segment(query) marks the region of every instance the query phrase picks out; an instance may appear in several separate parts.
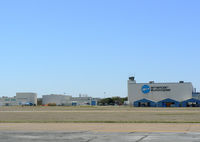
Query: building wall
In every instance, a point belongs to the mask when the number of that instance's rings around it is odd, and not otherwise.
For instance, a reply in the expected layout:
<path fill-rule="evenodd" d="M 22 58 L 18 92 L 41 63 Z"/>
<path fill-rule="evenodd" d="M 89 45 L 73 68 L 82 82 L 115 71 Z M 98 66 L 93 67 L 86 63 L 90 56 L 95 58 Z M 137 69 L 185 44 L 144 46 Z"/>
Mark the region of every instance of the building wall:
<path fill-rule="evenodd" d="M 26 92 L 28 93 L 24 92 L 26 93 L 16 93 L 16 98 L 18 103 L 19 101 L 19 105 L 22 105 L 27 103 L 31 103 L 37 105 L 37 94 L 35 93 L 30 93 Z"/>
<path fill-rule="evenodd" d="M 15 106 L 19 105 L 19 104 L 16 99 L 16 97 L 4 97 L 0 98 L 0 106 Z"/>
<path fill-rule="evenodd" d="M 71 105 L 71 96 L 61 95 L 51 94 L 53 95 L 44 95 L 42 98 L 42 104 L 45 105 L 52 103 L 55 103 L 57 105 Z"/>
<path fill-rule="evenodd" d="M 72 101 L 78 103 L 76 104 L 82 106 L 87 105 L 91 105 L 92 97 L 74 97 L 73 96 Z"/>
<path fill-rule="evenodd" d="M 192 98 L 192 96 L 193 88 L 192 83 L 188 82 L 189 83 L 136 83 L 136 81 L 128 80 L 128 96 L 130 105 L 133 105 L 133 101 L 134 102 L 138 100 L 145 99 L 143 98 L 156 102 L 169 98 L 180 102 L 188 99 Z"/>
<path fill-rule="evenodd" d="M 72 101 L 71 99 L 72 103 L 72 105 L 75 104 L 79 106 L 86 106 L 87 105 L 96 106 L 98 102 L 100 99 L 101 98 L 94 98 L 87 96 L 81 96 L 77 97 L 72 97 Z"/>
<path fill-rule="evenodd" d="M 193 98 L 200 100 L 200 93 L 198 92 L 193 92 L 192 97 L 193 95 Z"/>

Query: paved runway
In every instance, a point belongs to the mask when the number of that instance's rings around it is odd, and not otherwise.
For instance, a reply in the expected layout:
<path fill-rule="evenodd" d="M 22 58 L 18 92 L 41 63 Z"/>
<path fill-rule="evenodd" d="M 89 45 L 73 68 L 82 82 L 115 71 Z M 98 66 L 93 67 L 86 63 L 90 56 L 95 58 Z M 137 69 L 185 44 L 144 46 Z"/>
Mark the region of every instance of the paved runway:
<path fill-rule="evenodd" d="M 200 124 L 171 124 L 163 123 L 165 124 L 153 123 L 146 124 L 140 123 L 142 124 L 132 123 L 121 123 L 123 124 L 118 123 L 114 124 L 110 123 L 0 123 L 0 142 L 200 142 Z"/>
<path fill-rule="evenodd" d="M 183 133 L 131 133 L 121 133 L 101 132 L 92 132 L 83 131 L 79 132 L 0 132 L 0 141 L 3 142 L 56 142 L 107 142 L 162 142 L 199 142 L 200 140 L 200 133 L 191 132 Z"/>

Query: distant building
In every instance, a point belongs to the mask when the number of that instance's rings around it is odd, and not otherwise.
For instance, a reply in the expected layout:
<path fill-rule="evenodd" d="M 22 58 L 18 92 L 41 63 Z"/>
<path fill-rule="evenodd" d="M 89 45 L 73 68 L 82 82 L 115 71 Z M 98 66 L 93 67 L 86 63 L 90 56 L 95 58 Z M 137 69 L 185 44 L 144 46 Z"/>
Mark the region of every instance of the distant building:
<path fill-rule="evenodd" d="M 29 105 L 27 104 L 37 105 L 37 94 L 35 93 L 26 92 L 22 92 L 20 93 L 16 93 L 16 99 L 18 103 L 19 101 L 19 105 L 27 105 L 25 104 Z"/>
<path fill-rule="evenodd" d="M 35 93 L 16 93 L 16 96 L 12 97 L 5 97 L 5 96 L 0 98 L 0 106 L 11 106 L 26 105 L 37 105 L 37 94 Z"/>
<path fill-rule="evenodd" d="M 196 107 L 200 106 L 199 100 L 200 98 L 200 94 L 194 91 L 194 90 L 193 86 L 191 82 L 185 82 L 183 81 L 171 83 L 156 83 L 153 81 L 148 82 L 150 83 L 136 83 L 136 81 L 134 77 L 130 77 L 128 81 L 128 96 L 129 104 L 136 107 L 186 107 L 184 106 L 191 107 L 196 106 Z"/>
<path fill-rule="evenodd" d="M 99 99 L 97 98 L 93 98 L 86 95 L 81 95 L 80 93 L 79 97 L 72 97 L 72 105 L 83 106 L 89 105 L 94 106 L 96 106 Z"/>
<path fill-rule="evenodd" d="M 0 100 L 0 106 L 15 106 L 19 105 L 19 104 L 16 99 L 16 97 L 1 97 Z"/>
<path fill-rule="evenodd" d="M 36 106 L 39 100 L 40 102 L 39 106 L 40 105 L 48 105 L 65 106 L 86 106 L 90 105 L 95 107 L 100 99 L 99 98 L 95 98 L 89 97 L 86 95 L 79 95 L 79 97 L 74 97 L 67 95 L 57 94 L 43 95 L 42 98 L 39 99 L 37 100 L 37 95 L 36 93 L 26 92 L 21 92 L 15 94 L 17 95 L 13 97 L 0 97 L 0 106 L 18 106 L 20 105 L 25 106 L 23 105 L 32 106 Z"/>
<path fill-rule="evenodd" d="M 42 104 L 45 105 L 52 104 L 56 104 L 58 106 L 67 106 L 71 105 L 71 100 L 72 96 L 63 95 L 57 94 L 53 94 L 49 95 L 43 95 L 42 100 Z"/>

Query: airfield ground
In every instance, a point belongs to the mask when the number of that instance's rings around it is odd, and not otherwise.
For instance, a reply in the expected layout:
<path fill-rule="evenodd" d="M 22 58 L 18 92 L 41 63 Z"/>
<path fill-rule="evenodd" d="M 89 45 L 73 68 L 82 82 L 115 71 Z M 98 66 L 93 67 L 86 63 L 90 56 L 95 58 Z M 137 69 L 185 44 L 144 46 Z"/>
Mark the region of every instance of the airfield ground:
<path fill-rule="evenodd" d="M 200 132 L 200 124 L 188 123 L 169 123 L 171 124 L 163 123 L 1 123 L 0 126 L 0 132 L 6 132 L 4 131 L 13 132 L 96 132 L 121 133 L 130 133 L 141 132 L 150 133 L 161 132 L 165 133 L 170 132 L 178 132 L 182 133 L 193 132 Z"/>
<path fill-rule="evenodd" d="M 55 141 L 59 142 L 63 141 L 76 142 L 105 142 L 109 141 L 118 142 L 124 141 L 125 142 L 158 142 L 162 141 L 164 142 L 175 141 L 179 142 L 196 141 L 196 142 L 200 141 L 200 108 L 144 108 L 122 107 L 113 107 L 0 107 L 0 138 L 2 142 L 11 142 L 13 141 L 20 142 L 24 141 L 29 142 L 51 142 Z"/>
<path fill-rule="evenodd" d="M 0 123 L 200 123 L 200 108 L 140 108 L 126 107 L 122 106 L 120 107 L 116 106 L 110 107 L 104 107 L 100 106 L 96 107 L 47 107 L 40 106 L 36 107 L 14 107 L 8 106 L 10 107 L 0 107 Z"/>

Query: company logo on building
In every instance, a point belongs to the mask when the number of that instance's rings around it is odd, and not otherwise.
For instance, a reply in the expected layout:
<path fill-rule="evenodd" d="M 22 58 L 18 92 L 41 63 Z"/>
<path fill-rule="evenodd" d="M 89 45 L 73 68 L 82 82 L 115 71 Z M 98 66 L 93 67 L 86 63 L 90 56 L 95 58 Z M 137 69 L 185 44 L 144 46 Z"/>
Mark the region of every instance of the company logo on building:
<path fill-rule="evenodd" d="M 144 94 L 146 94 L 150 92 L 151 91 L 150 86 L 146 85 L 142 86 L 142 89 L 141 89 Z"/>

